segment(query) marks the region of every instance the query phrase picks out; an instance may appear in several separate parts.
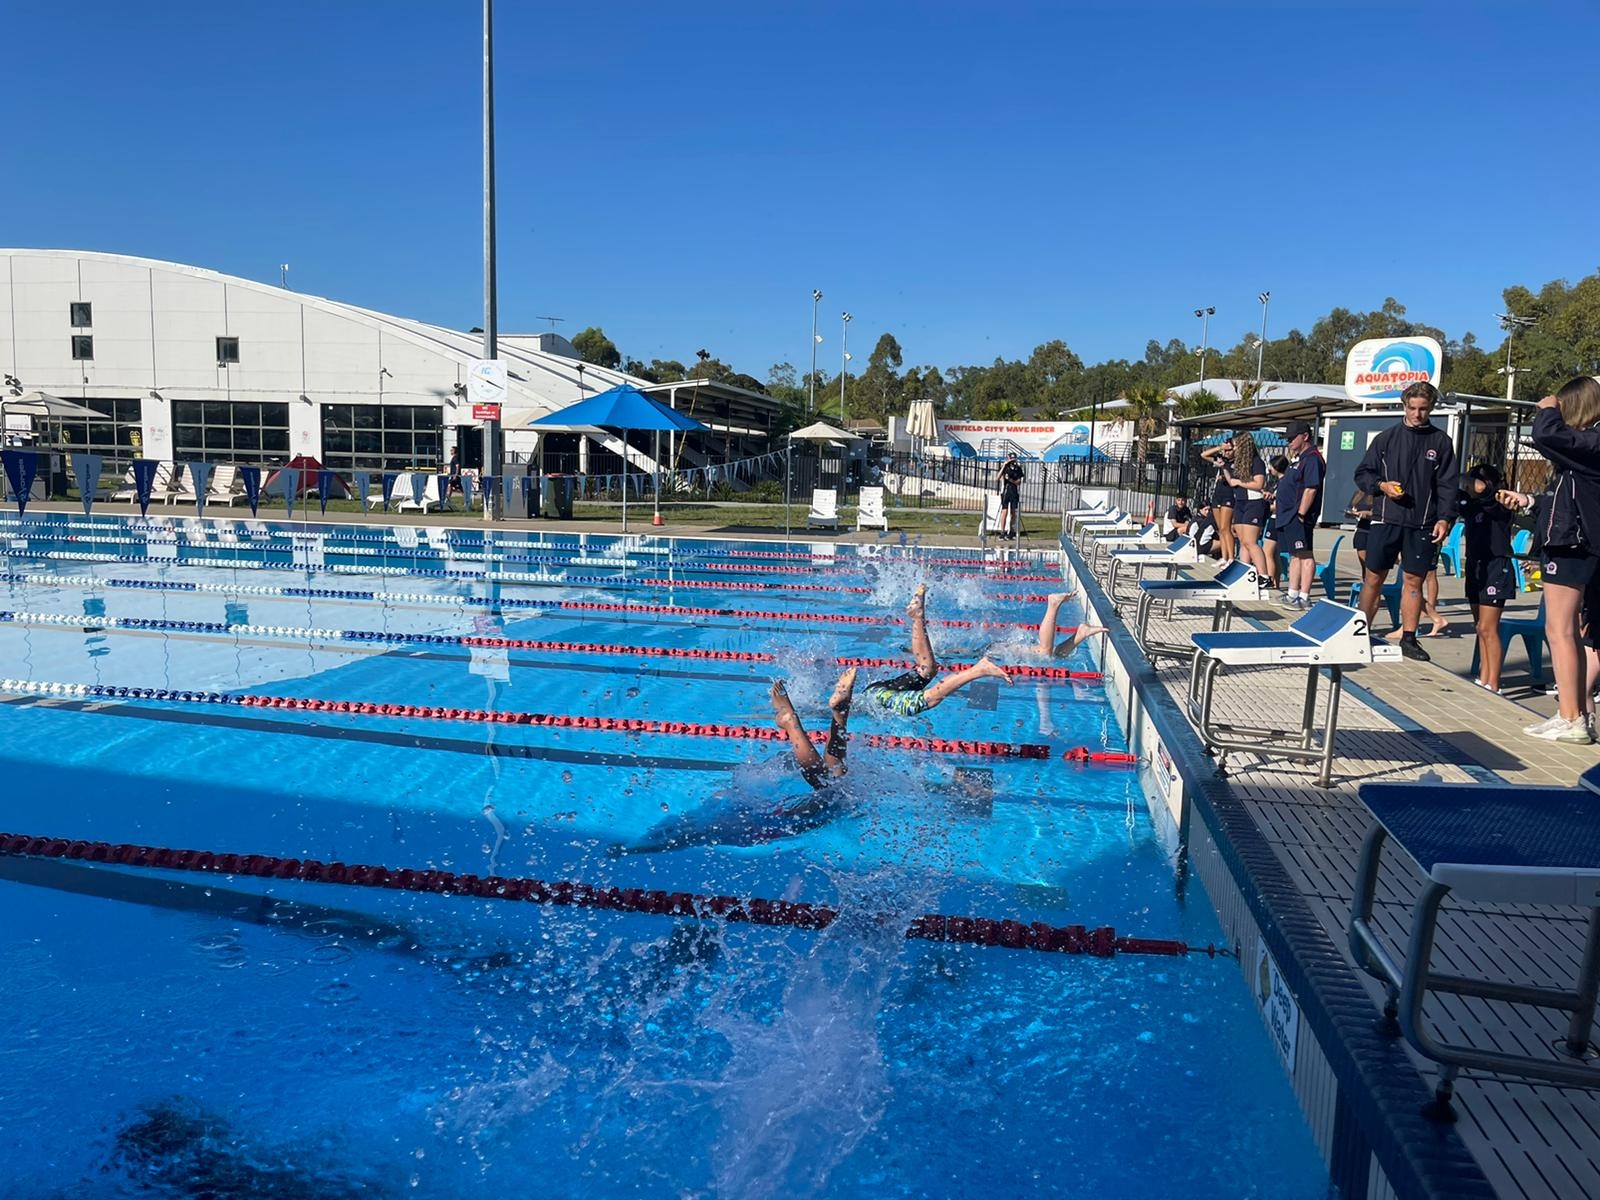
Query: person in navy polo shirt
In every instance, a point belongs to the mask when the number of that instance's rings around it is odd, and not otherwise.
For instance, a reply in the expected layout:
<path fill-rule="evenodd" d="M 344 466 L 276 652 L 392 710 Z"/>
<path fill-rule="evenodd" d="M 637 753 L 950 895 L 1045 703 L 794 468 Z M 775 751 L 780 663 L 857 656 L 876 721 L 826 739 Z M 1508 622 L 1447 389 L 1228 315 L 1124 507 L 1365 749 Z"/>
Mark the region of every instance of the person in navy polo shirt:
<path fill-rule="evenodd" d="M 1290 557 L 1288 580 L 1282 603 L 1288 608 L 1303 609 L 1310 607 L 1310 591 L 1315 575 L 1313 535 L 1321 510 L 1323 484 L 1326 476 L 1326 463 L 1313 441 L 1311 427 L 1302 421 L 1291 421 L 1285 428 L 1291 465 L 1278 483 L 1273 517 L 1278 545 L 1286 550 Z"/>

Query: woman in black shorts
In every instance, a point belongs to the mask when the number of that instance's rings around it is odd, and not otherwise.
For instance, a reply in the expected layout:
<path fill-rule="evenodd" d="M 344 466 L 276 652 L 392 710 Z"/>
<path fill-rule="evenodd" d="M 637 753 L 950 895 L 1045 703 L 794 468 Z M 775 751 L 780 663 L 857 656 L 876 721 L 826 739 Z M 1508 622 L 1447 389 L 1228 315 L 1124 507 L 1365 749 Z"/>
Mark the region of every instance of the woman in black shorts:
<path fill-rule="evenodd" d="M 1254 567 L 1262 579 L 1269 579 L 1273 573 L 1267 563 L 1260 536 L 1267 519 L 1265 464 L 1256 449 L 1253 436 L 1241 431 L 1233 440 L 1233 465 L 1227 479 L 1233 488 L 1233 528 L 1240 560 Z"/>
<path fill-rule="evenodd" d="M 1201 458 L 1218 470 L 1211 499 L 1212 517 L 1215 523 L 1217 544 L 1220 548 L 1222 562 L 1226 563 L 1236 557 L 1236 546 L 1233 531 L 1233 518 L 1234 488 L 1227 480 L 1231 469 L 1232 443 L 1230 439 L 1201 452 Z"/>
<path fill-rule="evenodd" d="M 1584 607 L 1600 612 L 1594 590 L 1600 590 L 1600 380 L 1580 376 L 1540 401 L 1531 432 L 1535 447 L 1557 469 L 1548 504 L 1542 500 L 1536 520 L 1536 537 L 1543 537 L 1542 568 L 1546 613 L 1545 630 L 1560 699 L 1557 716 L 1524 729 L 1527 734 L 1547 740 L 1583 744 L 1594 741 L 1588 716 L 1589 696 L 1584 667 L 1586 656 L 1580 633 Z"/>

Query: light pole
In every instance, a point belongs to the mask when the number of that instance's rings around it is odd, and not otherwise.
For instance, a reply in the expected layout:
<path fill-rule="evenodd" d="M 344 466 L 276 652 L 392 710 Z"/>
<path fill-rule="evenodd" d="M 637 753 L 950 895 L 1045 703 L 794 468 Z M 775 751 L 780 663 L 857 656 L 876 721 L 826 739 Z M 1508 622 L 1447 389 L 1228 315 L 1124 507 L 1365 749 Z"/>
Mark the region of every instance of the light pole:
<path fill-rule="evenodd" d="M 483 203 L 484 307 L 482 357 L 491 361 L 497 359 L 497 250 L 496 246 L 493 41 L 492 0 L 483 0 Z M 502 461 L 499 419 L 494 417 L 483 422 L 481 474 L 501 481 Z M 485 523 L 494 523 L 503 515 L 500 497 L 491 496 L 490 489 L 485 491 L 483 509 Z"/>
<path fill-rule="evenodd" d="M 1506 377 L 1506 400 L 1511 401 L 1514 395 L 1514 384 L 1516 371 L 1512 365 L 1512 349 L 1515 332 L 1520 329 L 1524 330 L 1531 329 L 1537 322 L 1537 318 L 1503 314 L 1498 314 L 1498 320 L 1503 330 L 1507 331 L 1506 356 L 1506 365 L 1498 371 Z"/>
<path fill-rule="evenodd" d="M 821 340 L 817 332 L 817 307 L 823 297 L 821 289 L 814 289 L 812 294 L 813 304 L 812 338 L 811 357 L 811 366 L 809 378 L 809 390 L 808 413 L 815 413 L 816 349 Z"/>
<path fill-rule="evenodd" d="M 1263 370 L 1264 348 L 1266 340 L 1268 309 L 1271 296 L 1270 290 L 1258 294 L 1258 299 L 1262 306 L 1262 325 L 1258 350 L 1257 389 L 1255 399 L 1256 404 L 1260 402 L 1260 392 L 1263 381 Z"/>
<path fill-rule="evenodd" d="M 851 357 L 847 351 L 847 342 L 848 326 L 852 318 L 851 314 L 847 311 L 842 313 L 842 331 L 841 338 L 842 360 L 840 383 L 840 417 L 841 427 L 845 427 L 846 413 L 846 385 L 848 366 Z"/>
<path fill-rule="evenodd" d="M 1209 316 L 1216 314 L 1215 306 L 1194 309 L 1194 315 L 1202 320 L 1202 345 L 1199 353 L 1200 359 L 1199 390 L 1204 391 L 1205 371 L 1205 358 L 1207 350 Z"/>

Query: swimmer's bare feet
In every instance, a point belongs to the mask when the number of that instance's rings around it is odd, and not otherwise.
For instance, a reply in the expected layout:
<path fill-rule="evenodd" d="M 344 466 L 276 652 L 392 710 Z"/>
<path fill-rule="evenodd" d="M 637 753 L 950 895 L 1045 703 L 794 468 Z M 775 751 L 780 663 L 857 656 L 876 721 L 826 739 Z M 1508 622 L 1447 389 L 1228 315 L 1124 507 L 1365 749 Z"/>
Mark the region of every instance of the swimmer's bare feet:
<path fill-rule="evenodd" d="M 771 686 L 771 695 L 776 723 L 783 728 L 798 726 L 799 720 L 789 697 L 783 679 L 774 679 Z"/>
<path fill-rule="evenodd" d="M 1441 620 L 1433 624 L 1428 633 L 1422 636 L 1431 638 L 1443 636 L 1450 629 L 1450 622 L 1441 619 Z"/>
<path fill-rule="evenodd" d="M 1076 595 L 1076 591 L 1066 591 L 1064 592 L 1051 593 L 1047 597 L 1047 604 L 1051 607 L 1058 607 L 1062 604 Z"/>
<path fill-rule="evenodd" d="M 1080 643 L 1088 638 L 1093 636 L 1106 634 L 1110 632 L 1107 627 L 1099 626 L 1079 626 L 1075 634 L 1075 641 Z"/>
<path fill-rule="evenodd" d="M 919 584 L 915 590 L 913 596 L 906 609 L 907 614 L 913 618 L 921 614 L 925 607 L 925 598 L 927 590 L 926 584 Z"/>
<path fill-rule="evenodd" d="M 980 677 L 991 677 L 1004 680 L 1008 685 L 1013 684 L 1013 680 L 1005 670 L 984 656 L 975 663 L 973 669 Z"/>
<path fill-rule="evenodd" d="M 848 715 L 852 702 L 853 688 L 858 668 L 852 667 L 841 675 L 829 700 L 829 707 L 836 717 L 842 718 Z"/>

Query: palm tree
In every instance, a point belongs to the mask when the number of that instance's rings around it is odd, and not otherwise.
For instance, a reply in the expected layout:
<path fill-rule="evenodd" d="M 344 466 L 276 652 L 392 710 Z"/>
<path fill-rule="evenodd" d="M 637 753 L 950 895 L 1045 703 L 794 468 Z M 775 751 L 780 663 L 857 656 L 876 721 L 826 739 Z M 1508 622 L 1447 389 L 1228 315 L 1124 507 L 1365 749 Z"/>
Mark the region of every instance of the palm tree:
<path fill-rule="evenodd" d="M 1128 404 L 1127 417 L 1131 422 L 1137 438 L 1137 462 L 1143 465 L 1147 459 L 1149 439 L 1156 434 L 1166 413 L 1167 390 L 1153 384 L 1141 384 L 1128 387 L 1122 397 Z"/>

